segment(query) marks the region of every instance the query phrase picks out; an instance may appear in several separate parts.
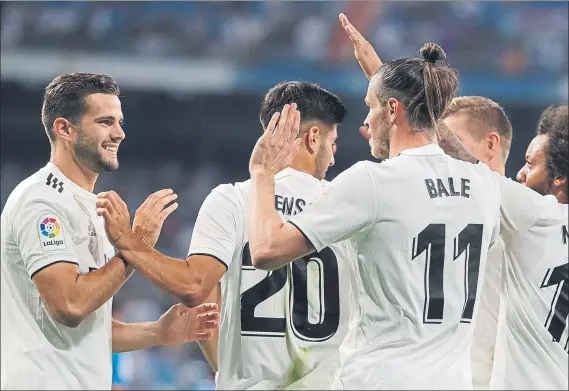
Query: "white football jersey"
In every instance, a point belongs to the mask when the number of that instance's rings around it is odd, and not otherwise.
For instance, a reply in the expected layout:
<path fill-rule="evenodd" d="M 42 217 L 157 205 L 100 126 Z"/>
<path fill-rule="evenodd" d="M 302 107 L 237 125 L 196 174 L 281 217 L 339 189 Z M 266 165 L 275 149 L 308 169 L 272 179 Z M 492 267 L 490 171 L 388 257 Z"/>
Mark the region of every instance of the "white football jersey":
<path fill-rule="evenodd" d="M 356 279 L 352 294 L 357 303 L 347 336 L 340 348 L 341 365 L 332 388 L 345 389 L 472 389 L 471 348 L 480 287 L 482 283 L 489 246 L 497 239 L 499 230 L 500 189 L 488 166 L 463 162 L 447 156 L 437 144 L 406 150 L 382 163 L 360 162 L 338 176 L 315 203 L 291 220 L 319 250 L 335 242 L 349 238 L 357 252 Z"/>
<path fill-rule="evenodd" d="M 568 389 L 569 384 L 568 335 L 567 322 L 569 310 L 568 256 L 568 204 L 559 204 L 554 196 L 542 196 L 527 187 L 505 178 L 501 178 L 502 198 L 502 219 L 500 235 L 503 241 L 506 258 L 505 271 L 505 286 L 500 307 L 499 330 L 491 385 L 491 389 Z"/>
<path fill-rule="evenodd" d="M 54 263 L 65 262 L 78 265 L 80 272 L 85 273 L 100 268 L 114 255 L 114 249 L 107 239 L 102 219 L 96 215 L 96 196 L 80 187 L 65 177 L 55 165 L 48 163 L 45 167 L 19 184 L 10 195 L 1 216 L 1 389 L 57 390 L 100 389 L 110 389 L 112 380 L 111 345 L 111 331 L 112 325 L 111 300 L 86 318 L 75 328 L 69 328 L 55 321 L 47 310 L 32 279 L 35 274 Z"/>
<path fill-rule="evenodd" d="M 203 203 L 195 225 L 188 254 L 202 254 L 212 256 L 224 264 L 228 269 L 221 281 L 222 285 L 221 325 L 219 335 L 217 389 L 326 389 L 330 387 L 339 364 L 338 348 L 348 329 L 349 305 L 348 287 L 350 278 L 346 258 L 350 252 L 346 242 L 331 245 L 281 268 L 270 272 L 256 269 L 252 266 L 248 243 L 247 210 L 250 181 L 239 183 L 222 185 L 213 190 Z M 327 182 L 319 180 L 308 174 L 288 168 L 276 175 L 275 196 L 275 207 L 284 221 L 299 213 L 320 196 Z"/>
<path fill-rule="evenodd" d="M 501 239 L 498 239 L 488 253 L 485 273 L 481 292 L 479 309 L 476 321 L 472 349 L 472 367 L 473 385 L 475 390 L 488 390 L 491 377 L 497 333 L 498 317 L 499 311 L 502 280 L 502 275 L 504 259 L 503 245 Z"/>

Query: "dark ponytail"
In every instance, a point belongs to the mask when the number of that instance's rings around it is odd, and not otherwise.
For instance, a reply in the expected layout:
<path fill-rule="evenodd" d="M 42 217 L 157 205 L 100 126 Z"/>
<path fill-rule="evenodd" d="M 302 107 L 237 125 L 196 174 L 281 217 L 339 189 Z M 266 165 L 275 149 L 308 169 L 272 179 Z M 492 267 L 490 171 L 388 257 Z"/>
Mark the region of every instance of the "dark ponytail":
<path fill-rule="evenodd" d="M 455 95 L 458 85 L 458 77 L 455 70 L 447 66 L 435 64 L 437 61 L 446 59 L 446 55 L 440 46 L 433 43 L 426 43 L 419 51 L 421 58 L 405 58 L 386 62 L 377 72 L 376 92 L 379 100 L 383 103 L 392 97 L 398 100 L 405 105 L 407 118 L 412 127 L 421 131 L 427 130 L 435 132 L 437 120 L 442 116 L 444 111 Z"/>

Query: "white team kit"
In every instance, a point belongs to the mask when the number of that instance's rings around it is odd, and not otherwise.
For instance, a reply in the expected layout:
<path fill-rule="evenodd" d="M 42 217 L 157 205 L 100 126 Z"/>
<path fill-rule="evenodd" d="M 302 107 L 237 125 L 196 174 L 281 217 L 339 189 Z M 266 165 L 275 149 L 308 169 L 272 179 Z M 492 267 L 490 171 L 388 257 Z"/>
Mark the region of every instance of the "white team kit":
<path fill-rule="evenodd" d="M 491 389 L 551 389 L 567 390 L 569 385 L 569 358 L 567 321 L 569 312 L 568 255 L 568 204 L 559 204 L 554 196 L 542 196 L 526 187 L 503 177 L 501 181 L 503 202 L 502 209 L 501 237 L 503 241 L 506 258 L 505 269 L 505 285 L 501 297 L 499 323 L 491 385 Z"/>
<path fill-rule="evenodd" d="M 32 280 L 35 274 L 54 263 L 63 262 L 77 264 L 82 274 L 101 267 L 114 255 L 114 249 L 107 239 L 102 218 L 96 215 L 96 195 L 83 189 L 65 177 L 55 165 L 49 164 L 19 184 L 10 195 L 1 216 L 1 389 L 76 389 L 110 389 L 112 378 L 111 349 L 111 331 L 112 327 L 111 300 L 86 318 L 75 328 L 70 328 L 55 321 L 48 312 Z"/>
<path fill-rule="evenodd" d="M 488 390 L 491 378 L 496 341 L 501 291 L 504 256 L 502 239 L 498 239 L 488 253 L 486 267 L 479 302 L 479 310 L 475 326 L 474 336 L 472 350 L 472 366 L 473 386 L 475 390 Z"/>
<path fill-rule="evenodd" d="M 271 272 L 256 269 L 252 266 L 248 243 L 247 224 L 247 209 L 250 182 L 222 185 L 213 190 L 203 203 L 195 225 L 188 254 L 204 254 L 216 258 L 228 268 L 221 281 L 222 290 L 221 323 L 219 337 L 217 389 L 326 389 L 330 387 L 339 364 L 338 348 L 348 329 L 350 276 L 346 256 L 356 253 L 347 247 L 350 243 L 344 242 L 321 247 L 318 253 L 310 255 Z M 299 213 L 319 197 L 327 184 L 308 174 L 288 168 L 276 175 L 275 206 L 284 221 Z"/>
<path fill-rule="evenodd" d="M 431 145 L 407 150 L 381 163 L 360 162 L 338 176 L 315 203 L 291 219 L 318 251 L 346 238 L 357 251 L 357 261 L 351 263 L 356 279 L 349 296 L 356 301 L 346 337 L 340 347 L 341 366 L 336 375 L 333 388 L 342 389 L 472 389 L 471 354 L 474 326 L 488 249 L 498 238 L 500 220 L 499 211 L 501 199 L 498 180 L 485 164 L 471 164 L 448 157 L 438 145 Z"/>

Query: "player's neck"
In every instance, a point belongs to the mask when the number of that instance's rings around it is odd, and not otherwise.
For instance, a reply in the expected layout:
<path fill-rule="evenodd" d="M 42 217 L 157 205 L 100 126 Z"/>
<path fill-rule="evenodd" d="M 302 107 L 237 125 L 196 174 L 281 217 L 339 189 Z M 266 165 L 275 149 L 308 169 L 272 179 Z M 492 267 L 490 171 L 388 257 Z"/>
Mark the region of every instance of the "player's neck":
<path fill-rule="evenodd" d="M 563 192 L 564 191 L 560 191 L 555 195 L 559 203 L 564 204 L 568 204 L 569 202 L 568 198 L 567 193 Z"/>
<path fill-rule="evenodd" d="M 77 163 L 68 152 L 58 148 L 52 148 L 50 159 L 50 162 L 56 166 L 67 178 L 82 188 L 90 192 L 93 192 L 96 181 L 98 177 L 98 174 Z"/>
<path fill-rule="evenodd" d="M 306 158 L 300 154 L 298 156 L 294 158 L 290 166 L 290 168 L 291 168 L 298 171 L 306 173 L 313 176 L 315 175 L 315 172 L 314 161 L 311 160 Z"/>
<path fill-rule="evenodd" d="M 414 132 L 410 129 L 406 129 L 406 131 L 394 131 L 391 136 L 389 154 L 389 158 L 396 156 L 401 152 L 408 149 L 419 148 L 431 144 L 436 143 L 436 140 L 434 139 L 425 132 Z"/>
<path fill-rule="evenodd" d="M 488 167 L 493 171 L 503 176 L 505 176 L 505 164 L 500 158 L 496 157 L 495 157 L 488 162 Z"/>

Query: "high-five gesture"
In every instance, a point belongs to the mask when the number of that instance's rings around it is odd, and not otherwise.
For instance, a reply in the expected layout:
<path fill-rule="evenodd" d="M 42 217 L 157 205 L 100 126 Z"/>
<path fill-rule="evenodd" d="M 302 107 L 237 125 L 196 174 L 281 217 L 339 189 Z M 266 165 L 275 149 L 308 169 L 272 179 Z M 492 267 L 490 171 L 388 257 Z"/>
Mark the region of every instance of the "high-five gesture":
<path fill-rule="evenodd" d="M 344 29 L 348 35 L 354 46 L 354 54 L 356 59 L 359 63 L 369 81 L 373 75 L 382 64 L 382 62 L 372 46 L 349 21 L 347 17 L 342 13 L 339 14 L 339 19 Z"/>
<path fill-rule="evenodd" d="M 249 168 L 251 175 L 255 172 L 269 172 L 274 175 L 290 165 L 297 154 L 301 143 L 301 139 L 297 137 L 300 126 L 300 113 L 296 108 L 296 103 L 284 105 L 281 113 L 275 113 L 272 117 L 262 136 L 259 139 L 255 146 L 250 161 Z"/>
<path fill-rule="evenodd" d="M 159 237 L 164 221 L 171 213 L 177 209 L 178 203 L 169 204 L 178 198 L 177 194 L 170 189 L 162 189 L 150 195 L 136 211 L 133 223 L 132 229 L 134 233 L 146 242 L 149 246 L 154 247 Z"/>
<path fill-rule="evenodd" d="M 127 233 L 131 232 L 130 217 L 128 209 L 126 204 L 115 191 L 100 192 L 97 196 L 96 206 L 98 215 L 103 217 L 105 221 L 105 228 L 108 238 L 112 245 L 116 247 L 118 241 Z"/>

